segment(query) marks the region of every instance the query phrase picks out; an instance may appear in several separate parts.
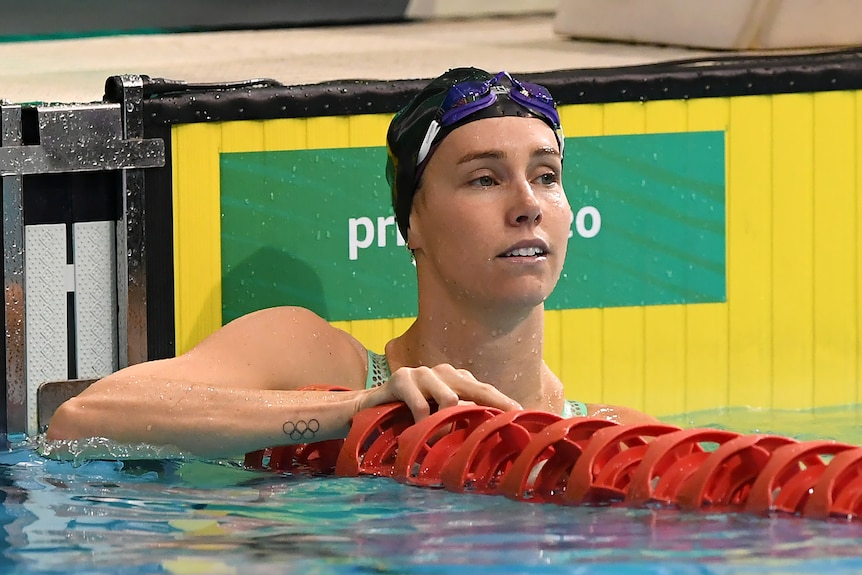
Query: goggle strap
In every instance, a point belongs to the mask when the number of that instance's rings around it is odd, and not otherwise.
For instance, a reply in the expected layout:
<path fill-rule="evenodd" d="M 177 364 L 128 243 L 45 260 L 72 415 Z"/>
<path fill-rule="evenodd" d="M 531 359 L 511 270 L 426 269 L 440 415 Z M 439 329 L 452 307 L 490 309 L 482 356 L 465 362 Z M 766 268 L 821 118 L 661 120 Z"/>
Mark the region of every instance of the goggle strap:
<path fill-rule="evenodd" d="M 416 166 L 420 165 L 427 157 L 430 151 L 436 137 L 441 129 L 440 123 L 435 119 L 430 124 L 423 140 L 420 146 L 417 157 Z"/>

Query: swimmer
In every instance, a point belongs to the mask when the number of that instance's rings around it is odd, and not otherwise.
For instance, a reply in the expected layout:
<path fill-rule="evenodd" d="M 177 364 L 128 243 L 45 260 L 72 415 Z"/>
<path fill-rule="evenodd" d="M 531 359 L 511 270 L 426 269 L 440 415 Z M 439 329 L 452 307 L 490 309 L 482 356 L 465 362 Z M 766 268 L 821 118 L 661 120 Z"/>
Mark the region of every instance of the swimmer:
<path fill-rule="evenodd" d="M 397 224 L 415 260 L 418 282 L 418 315 L 406 332 L 388 342 L 382 355 L 370 352 L 356 339 L 305 308 L 281 307 L 259 310 L 230 322 L 182 356 L 132 365 L 102 379 L 62 405 L 53 416 L 46 436 L 49 440 L 103 437 L 117 442 L 169 445 L 206 457 L 232 457 L 271 446 L 346 437 L 355 414 L 364 409 L 404 401 L 417 421 L 429 415 L 433 401 L 442 409 L 465 401 L 506 410 L 543 410 L 566 416 L 603 416 L 622 423 L 655 422 L 653 418 L 631 408 L 574 402 L 564 398 L 563 384 L 543 360 L 544 303 L 557 283 L 563 266 L 573 214 L 562 186 L 564 140 L 556 105 L 545 87 L 473 68 L 457 68 L 431 81 L 391 122 L 387 136 L 389 157 L 386 168 Z M 312 391 L 299 388 L 318 384 L 346 387 L 349 391 Z"/>

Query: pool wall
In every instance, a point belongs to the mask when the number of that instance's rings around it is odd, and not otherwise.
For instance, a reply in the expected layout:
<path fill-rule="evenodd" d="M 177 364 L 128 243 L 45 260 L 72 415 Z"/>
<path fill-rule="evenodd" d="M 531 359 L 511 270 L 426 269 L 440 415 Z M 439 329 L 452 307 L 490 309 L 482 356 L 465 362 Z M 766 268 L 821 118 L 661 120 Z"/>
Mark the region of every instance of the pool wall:
<path fill-rule="evenodd" d="M 0 5 L 0 42 L 37 40 L 123 34 L 146 34 L 185 31 L 206 31 L 228 29 L 251 29 L 379 22 L 397 22 L 420 18 L 444 18 L 498 14 L 552 13 L 556 7 L 554 0 L 535 0 L 527 6 L 516 0 L 459 0 L 366 0 L 357 3 L 349 0 L 318 0 L 314 2 L 299 0 L 284 0 L 277 2 L 266 0 L 248 0 L 240 4 L 231 0 L 186 0 L 180 3 L 169 0 L 150 0 L 146 3 L 124 5 L 122 11 L 110 0 L 90 0 L 72 5 L 62 0 L 45 0 L 37 6 L 17 0 L 1 0 Z"/>
<path fill-rule="evenodd" d="M 862 65 L 847 53 L 655 65 L 624 69 L 559 71 L 531 77 L 549 84 L 560 101 L 568 148 L 565 183 L 575 211 L 590 205 L 603 214 L 601 233 L 593 238 L 573 237 L 566 273 L 585 280 L 565 287 L 572 297 L 548 307 L 545 358 L 566 384 L 570 396 L 589 401 L 627 404 L 660 415 L 730 406 L 801 408 L 857 403 L 862 376 L 860 246 L 862 242 L 862 174 L 857 167 L 862 153 Z M 261 273 L 266 265 L 285 265 L 311 292 L 330 292 L 329 297 L 301 299 L 378 351 L 411 321 L 362 293 L 388 285 L 357 283 L 356 275 L 378 276 L 395 267 L 390 301 L 403 297 L 410 271 L 408 260 L 391 236 L 383 240 L 395 259 L 379 259 L 363 269 L 364 248 L 348 250 L 350 241 L 381 242 L 380 226 L 364 227 L 350 237 L 349 214 L 379 223 L 389 201 L 380 168 L 384 152 L 368 158 L 369 165 L 355 173 L 379 181 L 368 190 L 357 180 L 340 181 L 340 190 L 322 201 L 347 203 L 346 213 L 331 215 L 315 207 L 303 216 L 319 218 L 297 236 L 311 242 L 313 228 L 334 236 L 333 265 L 346 273 L 338 285 L 306 281 L 310 270 L 322 267 L 309 257 L 299 266 L 292 260 L 301 250 L 278 242 L 290 230 L 242 235 L 230 220 L 243 198 L 232 191 L 245 174 L 265 193 L 289 197 L 285 206 L 315 201 L 308 196 L 339 185 L 339 178 L 320 184 L 335 167 L 308 170 L 302 162 L 324 161 L 278 154 L 290 150 L 337 150 L 382 147 L 390 114 L 354 114 L 380 108 L 347 85 L 303 88 L 313 98 L 334 98 L 331 115 L 285 119 L 172 124 L 172 144 L 177 352 L 183 352 L 230 317 L 249 311 L 256 297 L 266 306 L 278 299 L 244 273 L 246 287 L 223 281 L 224 255 Z M 381 319 L 356 314 L 345 321 L 327 300 L 348 300 L 353 308 L 379 314 Z M 602 246 L 612 261 L 602 268 L 589 253 L 601 235 L 616 235 L 616 240 Z M 394 110 L 416 83 L 384 84 L 392 93 L 387 107 Z M 270 201 L 251 195 L 250 221 L 264 214 Z M 224 242 L 249 244 L 255 237 L 269 238 L 257 248 L 232 250 Z M 292 177 L 298 168 L 306 174 L 279 187 L 270 181 Z M 282 255 L 249 264 L 267 249 Z M 291 230 L 301 225 L 302 217 L 289 221 Z"/>
<path fill-rule="evenodd" d="M 858 49 L 824 53 L 685 61 L 621 68 L 563 70 L 522 76 L 549 86 L 560 104 L 567 149 L 564 182 L 576 215 L 566 267 L 557 290 L 547 304 L 545 357 L 575 399 L 631 405 L 659 416 L 729 406 L 804 408 L 858 403 L 862 368 L 862 202 L 858 201 L 862 184 L 862 63 Z M 4 105 L 0 165 L 3 177 L 6 304 L 5 429 L 35 431 L 37 391 L 45 380 L 96 378 L 129 363 L 183 353 L 231 318 L 270 305 L 307 305 L 375 350 L 405 329 L 415 311 L 415 272 L 393 222 L 383 170 L 385 131 L 391 117 L 424 82 L 417 80 L 386 81 L 348 80 L 295 87 L 264 79 L 225 85 L 197 85 L 133 75 L 107 78 L 104 103 L 89 105 Z M 58 245 L 78 241 L 50 227 L 54 220 L 97 226 L 81 245 L 98 245 L 93 264 L 116 297 L 69 286 L 67 250 L 22 251 L 24 236 L 56 231 Z M 111 319 L 100 369 L 81 371 L 82 319 L 66 320 L 85 301 L 119 313 Z M 69 213 L 53 214 L 52 191 L 70 189 Z M 54 375 L 36 376 L 30 358 L 58 359 Z M 58 326 L 59 347 L 41 349 L 42 325 Z M 54 270 L 37 298 L 29 296 L 37 270 Z M 34 174 L 31 156 L 44 163 L 51 175 Z M 57 301 L 49 314 L 40 301 Z"/>

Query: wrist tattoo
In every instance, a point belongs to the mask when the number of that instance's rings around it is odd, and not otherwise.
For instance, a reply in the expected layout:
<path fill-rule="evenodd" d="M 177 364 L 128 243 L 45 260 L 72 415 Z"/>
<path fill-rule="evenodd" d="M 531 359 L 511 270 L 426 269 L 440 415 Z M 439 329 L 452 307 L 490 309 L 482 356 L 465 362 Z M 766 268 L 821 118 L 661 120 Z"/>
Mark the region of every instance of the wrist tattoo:
<path fill-rule="evenodd" d="M 311 419 L 309 420 L 287 421 L 282 425 L 283 433 L 295 441 L 306 440 L 306 441 L 314 439 L 320 427 L 319 423 L 317 419 Z"/>

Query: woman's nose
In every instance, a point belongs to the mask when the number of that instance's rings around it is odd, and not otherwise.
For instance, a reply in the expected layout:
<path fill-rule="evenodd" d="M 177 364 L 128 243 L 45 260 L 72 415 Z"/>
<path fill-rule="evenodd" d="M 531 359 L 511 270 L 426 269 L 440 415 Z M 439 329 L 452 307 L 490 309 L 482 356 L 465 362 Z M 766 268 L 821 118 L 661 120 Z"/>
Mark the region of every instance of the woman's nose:
<path fill-rule="evenodd" d="M 514 225 L 518 225 L 537 224 L 541 222 L 542 216 L 542 210 L 541 205 L 534 191 L 528 182 L 523 182 L 518 188 L 516 194 L 517 200 L 514 202 L 510 212 L 510 219 Z"/>

